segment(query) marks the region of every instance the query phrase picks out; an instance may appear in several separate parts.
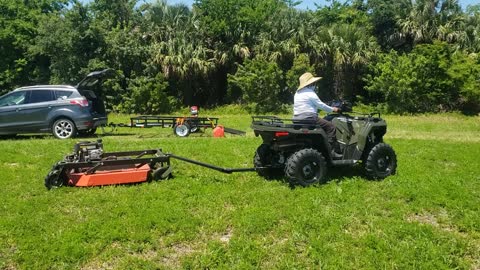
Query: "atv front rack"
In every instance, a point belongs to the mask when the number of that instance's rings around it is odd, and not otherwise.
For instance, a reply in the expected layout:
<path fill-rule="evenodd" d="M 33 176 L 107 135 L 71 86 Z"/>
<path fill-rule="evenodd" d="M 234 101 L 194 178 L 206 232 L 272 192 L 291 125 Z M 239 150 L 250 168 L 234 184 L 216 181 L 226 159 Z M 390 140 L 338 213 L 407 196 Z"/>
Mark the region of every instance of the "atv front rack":
<path fill-rule="evenodd" d="M 259 168 L 226 168 L 194 160 L 168 153 L 163 153 L 162 149 L 156 149 L 107 153 L 103 152 L 103 145 L 100 139 L 96 142 L 81 142 L 76 144 L 73 153 L 64 157 L 62 161 L 56 163 L 48 174 L 45 179 L 45 186 L 49 189 L 66 185 L 75 186 L 97 186 L 121 184 L 145 182 L 152 180 L 160 180 L 168 178 L 172 176 L 172 168 L 170 162 L 171 157 L 176 159 L 225 173 L 256 171 Z"/>

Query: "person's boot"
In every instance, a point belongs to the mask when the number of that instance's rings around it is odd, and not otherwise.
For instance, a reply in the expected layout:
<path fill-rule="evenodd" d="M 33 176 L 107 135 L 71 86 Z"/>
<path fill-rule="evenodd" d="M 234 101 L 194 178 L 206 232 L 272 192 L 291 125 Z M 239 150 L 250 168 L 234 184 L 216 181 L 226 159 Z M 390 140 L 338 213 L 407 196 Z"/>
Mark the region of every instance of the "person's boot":
<path fill-rule="evenodd" d="M 337 141 L 334 141 L 332 144 L 332 149 L 331 153 L 332 159 L 337 159 L 335 160 L 342 159 L 343 155 L 341 152 L 340 147 L 340 146 Z"/>

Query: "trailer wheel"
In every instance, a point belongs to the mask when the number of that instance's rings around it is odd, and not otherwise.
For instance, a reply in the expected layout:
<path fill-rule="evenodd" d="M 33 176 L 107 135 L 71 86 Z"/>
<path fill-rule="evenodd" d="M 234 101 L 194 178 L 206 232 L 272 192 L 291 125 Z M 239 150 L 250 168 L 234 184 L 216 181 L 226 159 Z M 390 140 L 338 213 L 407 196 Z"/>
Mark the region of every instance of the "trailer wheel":
<path fill-rule="evenodd" d="M 185 137 L 189 136 L 190 132 L 190 128 L 188 124 L 184 123 L 182 124 L 175 124 L 174 129 L 174 134 L 175 134 L 180 137 Z"/>
<path fill-rule="evenodd" d="M 192 133 L 196 133 L 198 130 L 199 132 L 199 130 L 198 126 L 193 126 L 190 128 L 190 132 Z"/>
<path fill-rule="evenodd" d="M 64 175 L 62 174 L 62 170 L 60 170 L 56 169 L 49 172 L 45 179 L 45 185 L 47 189 L 56 188 L 60 187 L 66 184 L 66 179 Z"/>
<path fill-rule="evenodd" d="M 271 147 L 267 144 L 261 144 L 257 149 L 254 156 L 253 161 L 255 168 L 258 168 L 267 166 L 271 166 L 270 168 L 256 169 L 257 174 L 268 179 L 277 176 L 281 175 L 280 159 L 274 151 L 269 148 Z M 278 168 L 275 167 L 276 164 Z M 282 159 L 283 161 L 283 156 Z"/>
<path fill-rule="evenodd" d="M 285 173 L 290 183 L 294 185 L 309 186 L 309 185 L 324 181 L 327 170 L 326 162 L 324 156 L 318 151 L 314 149 L 309 148 L 300 150 L 292 154 L 287 160 L 285 169 Z"/>
<path fill-rule="evenodd" d="M 369 152 L 365 162 L 365 171 L 367 176 L 371 179 L 383 179 L 387 177 L 396 173 L 397 162 L 396 155 L 393 149 L 390 145 L 383 143 L 379 143 L 372 148 Z"/>
<path fill-rule="evenodd" d="M 195 133 L 199 131 L 200 129 L 198 125 L 199 125 L 199 122 L 196 118 L 195 120 L 189 121 L 188 124 L 190 127 L 190 133 Z"/>

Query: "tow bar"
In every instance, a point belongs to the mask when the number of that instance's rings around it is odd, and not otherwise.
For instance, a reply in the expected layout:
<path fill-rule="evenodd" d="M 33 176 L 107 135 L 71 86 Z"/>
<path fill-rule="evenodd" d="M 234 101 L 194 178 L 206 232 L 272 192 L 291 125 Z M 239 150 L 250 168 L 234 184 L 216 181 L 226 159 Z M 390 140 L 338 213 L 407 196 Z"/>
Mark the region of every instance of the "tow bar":
<path fill-rule="evenodd" d="M 64 185 L 85 187 L 90 186 L 98 186 L 145 182 L 152 180 L 159 180 L 166 179 L 172 176 L 172 168 L 170 164 L 170 159 L 172 158 L 229 174 L 236 172 L 244 172 L 255 171 L 263 168 L 226 168 L 194 160 L 168 153 L 163 153 L 162 149 L 156 149 L 132 151 L 120 152 L 104 152 L 101 138 L 95 142 L 79 142 L 75 144 L 73 153 L 65 156 L 63 160 L 56 163 L 45 178 L 45 185 L 47 189 L 64 186 Z"/>

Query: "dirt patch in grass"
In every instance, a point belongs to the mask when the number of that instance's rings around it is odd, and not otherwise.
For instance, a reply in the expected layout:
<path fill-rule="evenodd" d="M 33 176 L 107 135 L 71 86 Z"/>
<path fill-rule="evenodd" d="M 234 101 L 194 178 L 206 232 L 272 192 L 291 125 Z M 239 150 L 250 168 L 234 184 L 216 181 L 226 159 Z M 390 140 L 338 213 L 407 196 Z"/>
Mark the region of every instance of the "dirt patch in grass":
<path fill-rule="evenodd" d="M 195 253 L 198 248 L 194 245 L 190 243 L 176 243 L 169 247 L 170 252 L 161 259 L 164 266 L 168 268 L 180 268 L 181 264 L 181 259 L 194 253 Z"/>
<path fill-rule="evenodd" d="M 437 213 L 432 213 L 424 211 L 425 212 L 420 213 L 416 213 L 411 215 L 406 218 L 408 222 L 417 222 L 423 224 L 431 225 L 432 226 L 440 229 L 443 231 L 449 232 L 453 232 L 461 234 L 456 228 L 449 225 L 449 216 L 446 210 L 442 209 Z"/>
<path fill-rule="evenodd" d="M 219 240 L 223 243 L 229 243 L 229 242 L 233 235 L 233 231 L 232 228 L 229 227 L 224 234 L 220 236 Z"/>

